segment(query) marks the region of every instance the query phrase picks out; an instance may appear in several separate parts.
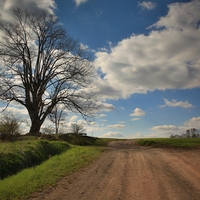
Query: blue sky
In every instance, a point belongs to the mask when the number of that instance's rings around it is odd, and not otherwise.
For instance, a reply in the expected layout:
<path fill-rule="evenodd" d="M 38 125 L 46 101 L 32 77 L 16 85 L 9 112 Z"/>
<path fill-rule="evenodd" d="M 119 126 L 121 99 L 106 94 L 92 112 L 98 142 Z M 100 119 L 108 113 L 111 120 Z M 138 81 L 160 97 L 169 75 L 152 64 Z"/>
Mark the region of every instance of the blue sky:
<path fill-rule="evenodd" d="M 1 17 L 4 18 L 8 17 L 10 10 L 20 4 L 26 8 L 30 8 L 34 5 L 36 9 L 45 9 L 57 16 L 69 35 L 76 39 L 90 51 L 92 56 L 92 61 L 99 75 L 95 85 L 95 90 L 99 94 L 98 99 L 101 109 L 101 113 L 89 127 L 86 123 L 85 125 L 88 135 L 103 137 L 135 138 L 142 137 L 168 137 L 172 134 L 179 134 L 190 128 L 195 128 L 200 129 L 200 34 L 200 0 L 195 0 L 191 1 L 181 0 L 146 1 L 118 0 L 47 0 L 43 1 L 21 0 L 17 3 L 10 0 L 7 0 L 0 3 L 1 9 Z M 66 121 L 66 126 L 81 120 L 80 116 L 70 115 Z M 15 106 L 8 109 L 13 112 L 20 112 L 25 115 L 25 108 Z M 49 126 L 48 121 L 45 126 Z"/>

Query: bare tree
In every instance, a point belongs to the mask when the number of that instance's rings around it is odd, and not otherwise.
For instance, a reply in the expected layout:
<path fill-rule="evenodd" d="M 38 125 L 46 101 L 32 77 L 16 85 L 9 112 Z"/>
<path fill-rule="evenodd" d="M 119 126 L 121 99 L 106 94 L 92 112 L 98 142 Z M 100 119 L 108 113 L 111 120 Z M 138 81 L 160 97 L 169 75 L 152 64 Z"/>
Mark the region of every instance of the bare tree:
<path fill-rule="evenodd" d="M 81 123 L 74 123 L 70 125 L 72 126 L 71 127 L 70 132 L 71 132 L 78 135 L 80 133 L 84 133 L 86 131 L 83 124 Z"/>
<path fill-rule="evenodd" d="M 1 115 L 0 122 L 0 139 L 4 140 L 9 139 L 7 140 L 12 139 L 12 136 L 17 135 L 18 135 L 20 131 L 20 127 L 21 121 L 20 119 L 15 117 L 14 115 L 7 113 L 2 116 Z"/>
<path fill-rule="evenodd" d="M 94 68 L 88 60 L 88 55 L 78 42 L 67 35 L 65 31 L 55 17 L 45 12 L 35 13 L 18 10 L 13 11 L 14 20 L 11 22 L 5 22 L 0 24 L 0 30 L 4 32 L 4 36 L 0 42 L 0 99 L 6 101 L 8 106 L 10 102 L 14 101 L 26 107 L 31 120 L 31 125 L 29 134 L 38 135 L 41 126 L 46 118 L 52 111 L 55 106 L 59 103 L 64 105 L 66 110 L 78 113 L 86 120 L 94 116 L 96 107 L 94 101 L 95 95 L 89 92 L 91 87 L 94 76 Z"/>
<path fill-rule="evenodd" d="M 66 108 L 62 106 L 61 107 L 58 103 L 51 112 L 50 114 L 49 112 L 49 116 L 48 114 L 50 120 L 55 124 L 55 128 L 56 134 L 58 134 L 61 121 L 64 121 L 65 120 L 66 114 L 64 113 L 65 109 Z"/>

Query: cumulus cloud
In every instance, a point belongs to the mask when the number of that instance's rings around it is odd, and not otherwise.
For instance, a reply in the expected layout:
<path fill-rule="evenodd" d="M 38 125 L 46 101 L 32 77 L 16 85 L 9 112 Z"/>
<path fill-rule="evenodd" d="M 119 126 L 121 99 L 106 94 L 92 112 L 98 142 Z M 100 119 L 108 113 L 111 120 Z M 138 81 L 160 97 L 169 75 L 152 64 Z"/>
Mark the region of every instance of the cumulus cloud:
<path fill-rule="evenodd" d="M 108 125 L 107 128 L 125 128 L 125 125 L 123 124 L 115 124 L 111 125 Z"/>
<path fill-rule="evenodd" d="M 158 131 L 160 132 L 167 131 L 173 131 L 178 130 L 177 126 L 171 125 L 163 125 L 161 126 L 155 126 L 151 129 L 154 131 Z"/>
<path fill-rule="evenodd" d="M 97 92 L 98 96 L 101 100 L 112 99 L 118 99 L 120 95 L 121 96 L 119 91 L 116 87 L 115 89 L 111 84 L 110 86 L 110 79 L 109 81 L 105 79 L 100 79 L 102 78 L 98 77 L 96 83 L 94 87 L 95 92 Z M 96 63 L 95 66 L 97 66 Z M 100 72 L 100 73 L 104 74 L 101 72 Z"/>
<path fill-rule="evenodd" d="M 131 121 L 136 121 L 140 120 L 140 118 L 132 118 Z"/>
<path fill-rule="evenodd" d="M 70 117 L 69 121 L 72 122 L 76 122 L 78 117 L 75 115 L 71 117 Z"/>
<path fill-rule="evenodd" d="M 190 119 L 189 120 L 184 122 L 182 126 L 169 125 L 165 125 L 155 126 L 150 129 L 154 132 L 150 134 L 149 135 L 149 136 L 164 137 L 168 137 L 173 134 L 174 135 L 182 135 L 180 134 L 187 132 L 185 131 L 192 128 L 196 128 L 198 131 L 200 128 L 200 117 L 194 117 Z"/>
<path fill-rule="evenodd" d="M 4 114 L 4 112 L 13 114 L 13 115 L 22 117 L 26 118 L 26 117 L 28 113 L 27 109 L 23 106 L 18 103 L 13 101 L 13 102 L 10 103 L 8 108 L 7 105 L 5 102 L 1 102 L 0 105 L 0 113 L 3 114 Z"/>
<path fill-rule="evenodd" d="M 156 7 L 156 3 L 154 3 L 149 1 L 146 1 L 142 2 L 138 2 L 138 7 L 139 5 L 142 9 L 146 9 L 151 10 L 155 8 Z"/>
<path fill-rule="evenodd" d="M 187 101 L 183 102 L 184 101 L 178 101 L 174 99 L 171 101 L 168 100 L 164 98 L 164 100 L 165 104 L 160 107 L 166 107 L 167 106 L 172 107 L 176 107 L 189 108 L 193 108 L 194 106 Z"/>
<path fill-rule="evenodd" d="M 80 4 L 85 3 L 89 0 L 74 0 L 74 3 L 75 1 L 77 8 Z"/>
<path fill-rule="evenodd" d="M 100 137 L 112 138 L 111 137 L 115 138 L 119 138 L 124 137 L 121 133 L 117 132 L 109 132 L 105 134 Z"/>
<path fill-rule="evenodd" d="M 114 105 L 108 103 L 102 102 L 97 102 L 97 106 L 99 110 L 100 111 L 104 111 L 108 112 L 116 109 Z"/>
<path fill-rule="evenodd" d="M 200 12 L 199 14 L 200 1 L 198 0 L 193 0 L 193 1 L 185 3 L 173 3 L 169 5 L 168 6 L 169 10 L 168 14 L 164 17 L 161 17 L 160 20 L 153 25 L 154 26 L 158 28 L 162 27 L 167 28 L 173 28 L 183 30 L 187 28 L 189 29 L 193 29 L 193 28 L 198 30 L 199 28 L 199 22 Z"/>
<path fill-rule="evenodd" d="M 152 30 L 148 35 L 137 35 L 133 34 L 128 38 L 121 40 L 116 46 L 112 47 L 109 52 L 96 52 L 96 58 L 94 62 L 95 65 L 105 76 L 98 81 L 98 86 L 97 91 L 101 94 L 102 98 L 112 99 L 127 98 L 132 94 L 137 93 L 147 93 L 147 91 L 174 89 L 188 89 L 200 87 L 200 56 L 200 33 L 199 21 L 200 17 L 200 0 L 195 0 L 187 3 L 177 3 L 169 5 L 169 11 L 167 15 L 159 19 L 156 23 L 151 26 Z"/>
<path fill-rule="evenodd" d="M 133 117 L 140 116 L 145 116 L 146 114 L 143 110 L 139 108 L 135 108 L 135 109 L 132 114 L 129 115 Z"/>
<path fill-rule="evenodd" d="M 139 108 L 135 108 L 135 109 L 132 114 L 130 114 L 131 117 L 135 117 L 130 120 L 133 121 L 137 121 L 141 119 L 137 117 L 143 116 L 147 115 L 146 114 L 143 110 Z"/>
<path fill-rule="evenodd" d="M 200 129 L 200 117 L 194 117 L 184 123 L 185 126 L 189 129 L 189 128 L 193 128 Z"/>
<path fill-rule="evenodd" d="M 184 130 L 182 127 L 178 127 L 174 125 L 162 125 L 158 126 L 155 126 L 150 129 L 153 131 L 154 131 L 154 136 L 164 137 L 168 137 L 173 134 L 179 134 L 183 133 L 183 129 Z"/>
<path fill-rule="evenodd" d="M 106 114 L 100 114 L 99 117 L 106 117 Z"/>
<path fill-rule="evenodd" d="M 7 20 L 11 19 L 12 14 L 13 10 L 14 9 L 19 8 L 23 10 L 26 9 L 31 9 L 31 11 L 39 11 L 44 10 L 50 13 L 50 14 L 54 14 L 54 10 L 56 9 L 56 4 L 54 0 L 44 0 L 40 1 L 28 0 L 20 0 L 16 1 L 10 0 L 4 0 L 0 2 L 0 8 L 1 6 L 0 15 L 0 19 L 3 20 Z"/>

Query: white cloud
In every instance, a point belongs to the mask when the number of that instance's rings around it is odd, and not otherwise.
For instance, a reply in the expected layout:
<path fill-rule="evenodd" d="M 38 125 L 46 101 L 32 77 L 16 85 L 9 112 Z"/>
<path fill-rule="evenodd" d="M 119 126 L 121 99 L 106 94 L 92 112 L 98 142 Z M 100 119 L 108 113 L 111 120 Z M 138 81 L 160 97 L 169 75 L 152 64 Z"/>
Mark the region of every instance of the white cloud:
<path fill-rule="evenodd" d="M 156 3 L 155 3 L 148 1 L 144 1 L 142 2 L 138 2 L 138 6 L 142 7 L 142 9 L 146 9 L 151 10 L 155 8 L 156 7 Z"/>
<path fill-rule="evenodd" d="M 1 105 L 0 110 L 1 115 L 5 114 L 4 113 L 4 112 L 6 113 L 10 113 L 20 118 L 20 117 L 25 118 L 27 117 L 28 113 L 27 109 L 23 106 L 22 107 L 19 103 L 13 102 L 11 102 L 7 108 L 6 107 L 6 105 L 1 102 L 0 107 Z M 6 109 L 5 111 L 5 108 L 6 108 Z"/>
<path fill-rule="evenodd" d="M 135 108 L 135 109 L 132 114 L 129 115 L 133 117 L 140 116 L 145 116 L 146 114 L 143 110 L 139 108 Z"/>
<path fill-rule="evenodd" d="M 123 124 L 115 124 L 111 125 L 108 125 L 107 128 L 125 128 L 125 125 Z"/>
<path fill-rule="evenodd" d="M 15 1 L 11 0 L 3 0 L 5 1 L 1 1 L 0 4 L 1 9 L 0 12 L 0 16 L 1 20 L 7 20 L 11 19 L 11 14 L 12 16 L 13 9 L 19 8 L 23 10 L 26 9 L 32 9 L 29 11 L 37 11 L 44 10 L 50 13 L 50 14 L 54 14 L 54 10 L 56 9 L 56 4 L 54 0 L 44 0 L 40 1 L 30 0 L 19 0 Z"/>
<path fill-rule="evenodd" d="M 115 106 L 114 106 L 111 104 L 103 102 L 97 102 L 97 106 L 99 110 L 100 111 L 104 111 L 108 112 L 116 109 Z"/>
<path fill-rule="evenodd" d="M 173 131 L 178 130 L 177 126 L 171 125 L 164 125 L 160 126 L 155 126 L 151 129 L 154 131 L 162 132 L 165 131 Z"/>
<path fill-rule="evenodd" d="M 121 40 L 116 46 L 111 48 L 109 52 L 97 52 L 95 61 L 94 62 L 95 66 L 100 69 L 105 76 L 97 81 L 98 85 L 97 90 L 103 99 L 111 99 L 128 98 L 131 94 L 138 93 L 147 93 L 147 91 L 174 89 L 188 89 L 200 87 L 200 56 L 200 28 L 198 23 L 200 18 L 200 0 L 195 0 L 188 3 L 178 3 L 170 5 L 168 14 L 160 19 L 152 26 L 154 29 L 147 35 L 132 35 L 128 38 Z"/>
<path fill-rule="evenodd" d="M 168 137 L 173 134 L 176 135 L 176 134 L 179 135 L 184 132 L 182 131 L 185 130 L 181 127 L 178 127 L 174 125 L 162 125 L 158 126 L 155 126 L 150 129 L 155 132 L 149 135 L 153 136 L 152 135 L 159 137 Z"/>
<path fill-rule="evenodd" d="M 164 100 L 165 104 L 160 107 L 166 107 L 167 106 L 172 107 L 176 107 L 189 108 L 193 108 L 194 106 L 187 101 L 183 102 L 184 101 L 178 101 L 174 99 L 171 101 L 168 100 L 164 98 Z"/>
<path fill-rule="evenodd" d="M 104 114 L 100 114 L 99 117 L 106 117 L 106 115 Z"/>
<path fill-rule="evenodd" d="M 199 10 L 200 5 L 200 1 L 198 0 L 193 0 L 193 1 L 185 3 L 173 3 L 169 5 L 168 4 L 169 11 L 167 15 L 167 16 L 159 18 L 161 19 L 152 26 L 154 26 L 158 28 L 162 27 L 169 28 L 174 28 L 179 29 L 184 31 L 185 28 L 192 29 L 194 29 L 193 28 L 198 30 L 199 28 L 198 24 L 200 15 Z"/>
<path fill-rule="evenodd" d="M 121 133 L 117 132 L 109 132 L 105 134 L 101 136 L 101 137 L 105 138 L 103 137 L 109 138 L 113 137 L 114 138 L 119 138 L 124 137 Z"/>
<path fill-rule="evenodd" d="M 82 49 L 87 52 L 91 52 L 95 53 L 95 50 L 94 50 L 88 47 L 90 46 L 86 45 L 85 45 L 81 43 L 80 44 L 81 49 Z"/>
<path fill-rule="evenodd" d="M 187 128 L 188 129 L 193 128 L 200 129 L 200 117 L 194 117 L 192 118 L 184 123 L 184 124 Z"/>
<path fill-rule="evenodd" d="M 98 77 L 94 88 L 95 92 L 97 92 L 98 96 L 101 100 L 112 99 L 118 99 L 120 95 L 120 93 L 117 88 L 113 88 L 113 87 L 114 86 L 110 85 L 110 81 L 103 79 L 102 79 Z M 95 66 L 97 66 L 96 63 Z"/>
<path fill-rule="evenodd" d="M 75 115 L 71 117 L 70 117 L 69 121 L 72 122 L 76 122 L 78 117 Z"/>
<path fill-rule="evenodd" d="M 74 3 L 75 1 L 77 8 L 80 4 L 85 3 L 89 0 L 74 0 Z"/>
<path fill-rule="evenodd" d="M 140 118 L 132 118 L 131 121 L 136 121 L 140 120 Z"/>
<path fill-rule="evenodd" d="M 151 137 L 168 137 L 173 134 L 174 135 L 180 135 L 186 132 L 186 130 L 193 128 L 197 128 L 195 129 L 200 130 L 200 117 L 194 117 L 189 120 L 184 122 L 183 126 L 167 125 L 165 125 L 155 126 L 150 129 L 154 132 L 148 135 Z"/>

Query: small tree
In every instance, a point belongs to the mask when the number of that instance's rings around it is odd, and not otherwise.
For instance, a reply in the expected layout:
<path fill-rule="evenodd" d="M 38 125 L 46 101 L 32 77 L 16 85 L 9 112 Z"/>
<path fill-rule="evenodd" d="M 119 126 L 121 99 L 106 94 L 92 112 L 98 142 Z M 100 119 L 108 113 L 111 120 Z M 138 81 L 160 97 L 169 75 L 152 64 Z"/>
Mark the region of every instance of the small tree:
<path fill-rule="evenodd" d="M 21 124 L 20 120 L 13 115 L 6 114 L 2 116 L 0 120 L 0 135 L 2 140 L 12 139 L 13 136 L 19 134 L 20 128 L 20 122 Z"/>
<path fill-rule="evenodd" d="M 83 127 L 85 126 L 81 123 L 74 123 L 70 125 L 72 126 L 71 127 L 70 132 L 78 135 L 81 133 L 85 132 L 87 130 Z"/>
<path fill-rule="evenodd" d="M 25 11 L 18 9 L 13 12 L 13 22 L 4 22 L 0 23 L 0 30 L 4 32 L 4 37 L 0 41 L 0 99 L 9 103 L 13 101 L 23 105 L 27 110 L 30 117 L 31 123 L 29 134 L 34 135 L 38 134 L 42 125 L 46 118 L 52 111 L 57 104 L 63 104 L 66 110 L 80 114 L 86 120 L 94 116 L 96 111 L 95 95 L 89 91 L 93 85 L 94 75 L 94 68 L 91 62 L 88 61 L 88 55 L 84 48 L 78 42 L 67 35 L 65 31 L 55 17 L 45 12 L 36 13 Z"/>
<path fill-rule="evenodd" d="M 65 107 L 57 105 L 56 105 L 49 115 L 48 118 L 49 116 L 50 121 L 51 121 L 55 124 L 55 128 L 56 132 L 54 133 L 58 134 L 59 133 L 59 129 L 61 121 L 64 121 L 65 119 L 66 114 L 64 113 Z"/>

